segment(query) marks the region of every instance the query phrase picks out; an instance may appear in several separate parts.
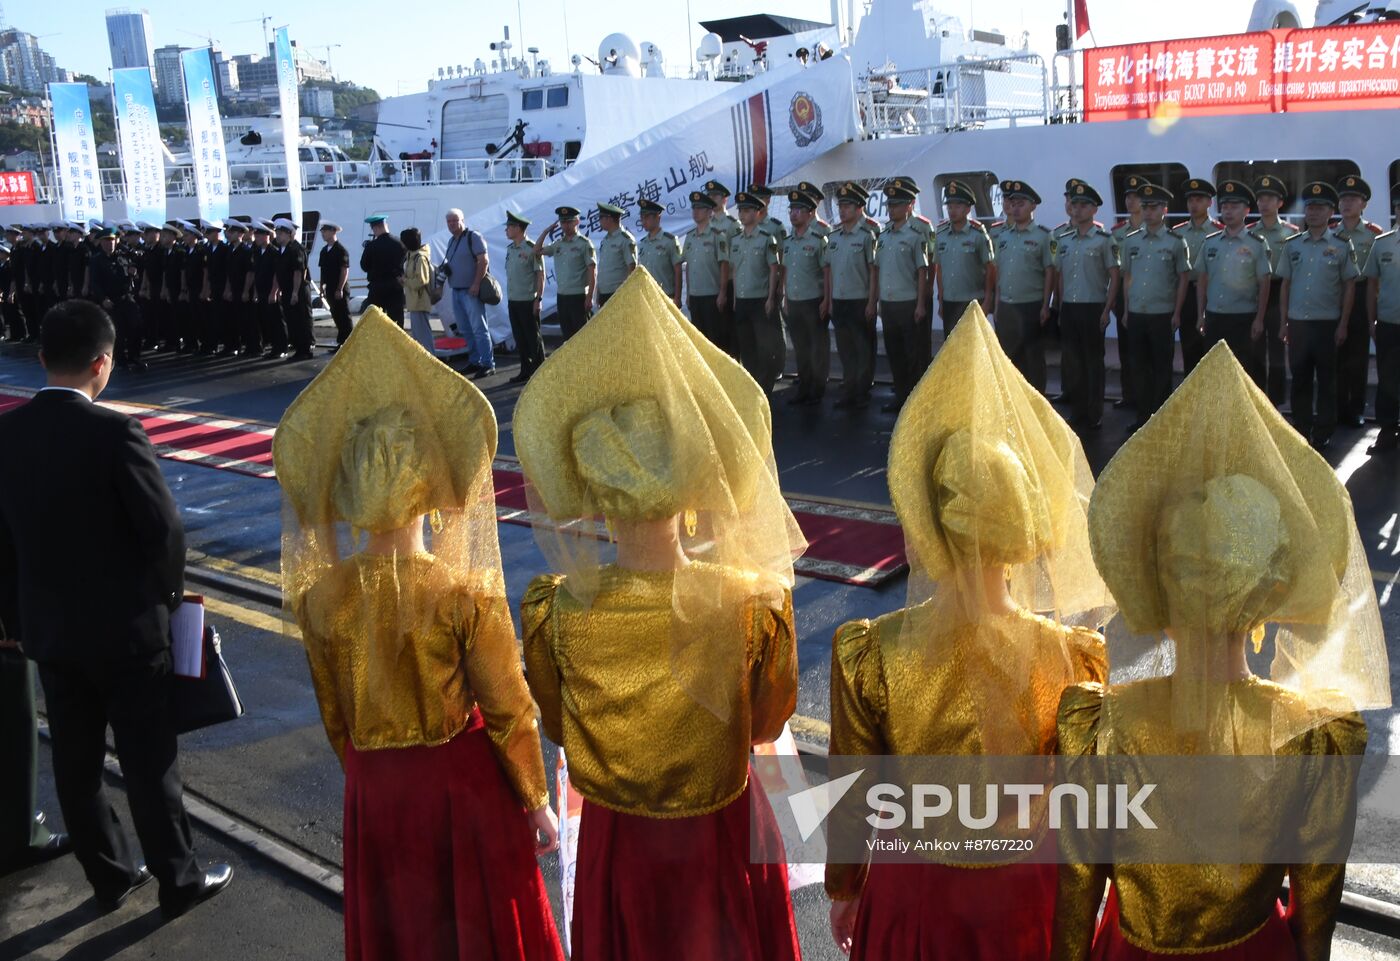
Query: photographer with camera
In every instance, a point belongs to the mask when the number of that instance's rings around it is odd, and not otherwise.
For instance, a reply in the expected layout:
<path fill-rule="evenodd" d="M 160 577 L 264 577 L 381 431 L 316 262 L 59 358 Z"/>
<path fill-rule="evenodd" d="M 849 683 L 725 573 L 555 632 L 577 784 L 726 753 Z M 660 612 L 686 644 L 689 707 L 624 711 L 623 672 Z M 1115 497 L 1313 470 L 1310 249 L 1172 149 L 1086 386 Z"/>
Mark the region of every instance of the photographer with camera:
<path fill-rule="evenodd" d="M 487 325 L 484 305 L 480 297 L 481 284 L 487 273 L 489 263 L 487 242 L 481 234 L 467 227 L 461 210 L 454 208 L 447 212 L 445 219 L 451 238 L 448 243 L 443 264 L 437 269 L 444 286 L 450 288 L 452 310 L 458 329 L 466 339 L 469 350 L 469 363 L 463 374 L 479 380 L 494 374 L 495 369 L 492 339 Z"/>

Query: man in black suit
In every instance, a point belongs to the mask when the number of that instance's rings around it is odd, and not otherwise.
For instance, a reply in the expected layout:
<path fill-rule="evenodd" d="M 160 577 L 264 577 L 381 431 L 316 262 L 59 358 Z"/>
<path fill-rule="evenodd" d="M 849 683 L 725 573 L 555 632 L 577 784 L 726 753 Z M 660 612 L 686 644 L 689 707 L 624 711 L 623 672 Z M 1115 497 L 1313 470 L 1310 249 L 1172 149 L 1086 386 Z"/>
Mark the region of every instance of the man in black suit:
<path fill-rule="evenodd" d="M 177 740 L 170 714 L 172 667 L 167 620 L 183 593 L 184 536 L 181 521 L 147 438 L 137 421 L 93 403 L 109 381 L 116 330 L 104 310 L 88 301 L 72 300 L 51 308 L 42 321 L 40 358 L 49 382 L 29 403 L 0 417 L 0 613 L 7 633 L 38 666 L 52 735 L 54 777 L 60 803 L 76 854 L 101 905 L 114 908 L 153 875 L 160 881 L 160 905 L 167 917 L 177 915 L 224 888 L 232 876 L 227 864 L 203 872 L 196 863 L 177 765 Z M 107 725 L 111 725 L 133 820 L 149 869 L 135 861 L 102 784 Z"/>

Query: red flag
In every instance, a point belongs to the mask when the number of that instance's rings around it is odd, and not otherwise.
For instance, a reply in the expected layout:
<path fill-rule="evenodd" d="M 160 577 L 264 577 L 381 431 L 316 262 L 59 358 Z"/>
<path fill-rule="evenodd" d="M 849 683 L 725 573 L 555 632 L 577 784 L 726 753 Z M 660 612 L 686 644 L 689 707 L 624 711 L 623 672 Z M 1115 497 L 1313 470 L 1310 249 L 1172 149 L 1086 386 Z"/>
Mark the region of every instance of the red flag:
<path fill-rule="evenodd" d="M 1087 0 L 1074 0 L 1074 8 L 1075 32 L 1076 40 L 1082 37 L 1091 30 L 1089 15 L 1087 7 Z"/>

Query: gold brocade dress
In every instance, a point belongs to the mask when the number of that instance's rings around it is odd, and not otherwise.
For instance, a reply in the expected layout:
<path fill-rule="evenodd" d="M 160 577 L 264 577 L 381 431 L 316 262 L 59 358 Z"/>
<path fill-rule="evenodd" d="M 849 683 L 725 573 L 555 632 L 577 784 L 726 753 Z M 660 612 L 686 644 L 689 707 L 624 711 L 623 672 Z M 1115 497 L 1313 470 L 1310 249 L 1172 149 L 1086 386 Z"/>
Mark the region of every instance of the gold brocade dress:
<path fill-rule="evenodd" d="M 1345 872 L 1345 864 L 1068 864 L 1061 865 L 1054 955 L 1055 961 L 1147 959 L 1209 954 L 1211 961 L 1248 961 L 1285 957 L 1311 961 L 1328 958 Z M 1267 745 L 1277 719 L 1308 711 L 1303 700 L 1286 687 L 1256 677 L 1233 682 L 1226 693 L 1234 730 L 1216 737 L 1231 741 L 1193 751 L 1190 737 L 1180 735 L 1161 719 L 1171 717 L 1173 678 L 1167 676 L 1106 689 L 1091 683 L 1066 690 L 1058 720 L 1060 751 L 1067 756 L 1106 755 L 1169 756 L 1187 754 L 1234 755 L 1237 745 Z M 1322 837 L 1350 830 L 1356 810 L 1355 781 L 1339 777 L 1323 780 L 1310 798 L 1299 798 L 1262 778 L 1239 802 L 1239 810 L 1249 811 L 1250 830 L 1269 837 L 1295 829 Z M 1295 755 L 1360 755 L 1368 738 L 1364 721 L 1355 713 L 1332 719 L 1288 741 L 1276 753 L 1279 758 Z M 1108 906 L 1095 934 L 1095 921 L 1106 881 L 1112 881 Z M 1285 914 L 1277 898 L 1286 876 L 1290 886 L 1289 906 Z"/>
<path fill-rule="evenodd" d="M 946 636 L 914 645 L 906 635 L 905 618 L 927 613 L 916 607 L 844 625 L 835 634 L 832 663 L 831 755 L 906 757 L 997 754 L 1048 755 L 1055 753 L 1055 710 L 1067 682 L 1104 679 L 1107 671 L 1103 636 L 1089 629 L 1066 626 L 1023 610 L 952 629 Z M 1003 863 L 959 866 L 955 863 L 828 863 L 825 890 L 834 901 L 861 898 L 852 956 L 869 958 L 1028 959 L 1047 956 L 1054 905 L 1054 864 Z M 1006 681 L 1005 698 L 997 698 L 995 678 L 1005 678 L 1005 652 L 1019 651 L 1029 675 Z M 835 819 L 854 817 L 853 810 L 837 806 L 828 837 L 864 837 L 869 828 Z M 999 718 L 984 717 L 990 701 L 1005 713 Z"/>
<path fill-rule="evenodd" d="M 334 566 L 298 601 L 297 609 L 326 732 L 343 761 L 346 777 L 344 822 L 347 958 L 373 961 L 418 957 L 460 956 L 487 959 L 562 959 L 563 955 L 545 889 L 533 855 L 533 831 L 526 813 L 548 802 L 538 731 L 505 598 L 466 580 L 428 553 L 397 556 L 359 554 Z"/>
<path fill-rule="evenodd" d="M 571 785 L 585 798 L 580 825 L 571 956 L 577 961 L 656 958 L 740 961 L 795 961 L 800 955 L 788 891 L 785 857 L 773 812 L 762 790 L 749 790 L 750 745 L 777 738 L 796 704 L 797 661 L 790 592 L 777 611 L 756 597 L 735 607 L 730 638 L 716 638 L 704 665 L 734 685 L 733 712 L 725 722 L 692 700 L 675 677 L 671 642 L 673 573 L 630 570 L 602 567 L 597 595 L 585 606 L 568 593 L 563 576 L 538 576 L 526 591 L 521 614 L 529 685 L 539 705 L 545 734 L 565 749 Z M 727 582 L 741 596 L 746 575 L 718 567 L 702 572 Z M 751 857 L 751 839 L 764 850 Z"/>

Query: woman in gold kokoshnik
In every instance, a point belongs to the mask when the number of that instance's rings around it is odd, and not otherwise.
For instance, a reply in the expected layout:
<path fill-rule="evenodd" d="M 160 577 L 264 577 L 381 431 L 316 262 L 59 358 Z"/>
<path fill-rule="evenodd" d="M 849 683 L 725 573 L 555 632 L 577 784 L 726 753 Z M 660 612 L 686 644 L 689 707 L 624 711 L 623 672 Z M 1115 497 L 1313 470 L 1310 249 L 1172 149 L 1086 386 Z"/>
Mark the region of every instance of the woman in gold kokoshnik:
<path fill-rule="evenodd" d="M 536 578 L 524 597 L 521 614 L 528 678 L 547 736 L 565 749 L 571 784 L 583 795 L 571 943 L 575 961 L 667 958 L 700 961 L 781 961 L 799 956 L 780 836 L 767 798 L 750 784 L 750 747 L 776 738 L 796 704 L 796 652 L 791 601 L 792 563 L 804 544 L 775 480 L 768 403 L 747 372 L 704 340 L 643 271 L 635 271 L 596 317 L 536 372 L 516 405 L 514 428 L 538 540 L 556 574 Z M 751 831 L 768 856 L 750 857 Z"/>
<path fill-rule="evenodd" d="M 345 768 L 344 856 L 346 952 L 349 959 L 392 961 L 410 958 L 563 959 L 535 855 L 557 844 L 556 823 L 550 810 L 534 706 L 526 687 L 502 578 L 491 471 L 497 433 L 492 407 L 474 386 L 430 356 L 379 310 L 370 309 L 335 358 L 289 407 L 277 430 L 273 455 L 286 502 L 283 543 L 284 597 L 301 629 L 327 735 Z"/>
<path fill-rule="evenodd" d="M 916 773 L 920 758 L 947 756 L 1020 758 L 1017 776 L 1047 777 L 1055 747 L 1055 710 L 1062 691 L 1077 681 L 1105 679 L 1104 639 L 1093 628 L 1110 614 L 1106 591 L 1090 560 L 1085 512 L 1093 477 L 1075 434 L 1013 367 L 975 304 L 956 328 L 904 406 L 890 443 L 889 478 L 892 500 L 905 534 L 911 571 L 907 606 L 877 619 L 848 622 L 835 632 L 832 659 L 831 750 L 834 776 L 846 765 L 866 768 L 874 757 Z M 864 812 L 847 813 L 839 806 L 829 822 L 826 882 L 834 938 L 855 959 L 994 960 L 1047 958 L 1054 914 L 1055 866 L 1011 853 L 976 863 L 972 857 L 891 859 L 870 855 Z M 1037 806 L 1030 839 L 1045 842 L 1044 808 Z"/>
<path fill-rule="evenodd" d="M 1112 666 L 1114 683 L 1078 685 L 1065 693 L 1058 714 L 1060 746 L 1069 764 L 1100 765 L 1156 784 L 1171 797 L 1202 798 L 1158 809 L 1156 831 L 1103 838 L 1061 832 L 1066 863 L 1061 866 L 1054 957 L 1136 961 L 1197 956 L 1217 961 L 1329 958 L 1356 808 L 1354 757 L 1365 749 L 1366 727 L 1356 711 L 1390 705 L 1389 676 L 1376 599 L 1346 490 L 1328 464 L 1284 421 L 1223 344 L 1215 347 L 1147 425 L 1126 443 L 1101 474 L 1088 513 L 1094 557 L 1135 640 L 1123 644 L 1137 656 Z M 1159 847 L 1132 851 L 1126 845 L 1143 837 Z M 1278 901 L 1285 876 L 1290 884 L 1287 910 Z M 1268 667 L 1268 680 L 1253 673 L 1250 659 Z M 1112 882 L 1101 919 L 1096 923 L 1106 881 Z"/>

